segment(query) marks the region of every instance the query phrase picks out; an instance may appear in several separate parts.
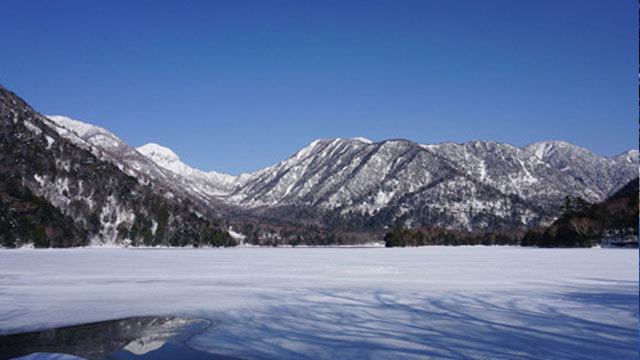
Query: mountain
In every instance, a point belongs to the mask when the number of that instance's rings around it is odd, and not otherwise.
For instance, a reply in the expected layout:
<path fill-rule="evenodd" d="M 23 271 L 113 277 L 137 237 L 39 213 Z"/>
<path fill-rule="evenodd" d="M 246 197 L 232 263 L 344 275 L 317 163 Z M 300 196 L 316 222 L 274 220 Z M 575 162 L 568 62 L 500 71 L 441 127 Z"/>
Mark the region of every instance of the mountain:
<path fill-rule="evenodd" d="M 297 220 L 307 218 L 321 218 L 327 225 L 358 229 L 388 227 L 399 225 L 408 227 L 427 226 L 473 230 L 499 229 L 517 226 L 530 226 L 550 223 L 557 215 L 557 207 L 565 196 L 580 197 L 588 201 L 600 201 L 634 177 L 638 167 L 638 158 L 636 150 L 614 158 L 600 158 L 585 150 L 568 144 L 547 153 L 538 151 L 545 143 L 519 148 L 506 144 L 476 141 L 461 144 L 447 143 L 435 145 L 421 145 L 405 140 L 391 140 L 375 143 L 353 139 L 326 139 L 315 141 L 285 161 L 252 174 L 231 193 L 225 201 L 247 208 L 260 209 L 275 217 L 287 217 Z M 567 170 L 567 163 L 573 164 L 574 170 Z M 566 162 L 556 160 L 562 156 L 566 157 Z M 604 177 L 589 180 L 588 176 Z"/>
<path fill-rule="evenodd" d="M 206 172 L 190 167 L 179 160 L 179 158 L 172 150 L 154 143 L 150 143 L 135 149 L 140 153 L 163 169 L 165 169 L 178 176 L 185 184 L 181 187 L 197 192 L 202 192 L 207 195 L 213 197 L 228 194 L 236 185 L 240 178 L 225 174 L 218 173 L 214 171 Z"/>
<path fill-rule="evenodd" d="M 2 88 L 3 153 L 2 158 L 5 177 L 0 185 L 0 222 L 14 233 L 27 234 L 22 243 L 44 234 L 51 245 L 64 246 L 70 243 L 119 244 L 130 241 L 134 244 L 228 244 L 228 234 L 219 227 L 217 218 L 291 226 L 317 225 L 329 230 L 374 231 L 394 227 L 434 227 L 472 231 L 491 231 L 551 224 L 560 214 L 559 208 L 566 196 L 592 202 L 602 201 L 638 175 L 638 150 L 632 150 L 613 157 L 599 157 L 588 150 L 560 141 L 542 142 L 520 147 L 488 141 L 472 141 L 465 143 L 419 144 L 403 139 L 375 142 L 362 138 L 319 139 L 279 163 L 252 173 L 234 176 L 191 168 L 170 149 L 153 143 L 134 148 L 106 129 L 62 116 L 41 116 L 8 90 Z M 50 224 L 63 224 L 54 232 Z M 185 234 L 197 238 L 190 241 Z"/>
<path fill-rule="evenodd" d="M 525 226 L 548 225 L 559 215 L 558 206 L 566 196 L 582 198 L 590 202 L 602 201 L 636 175 L 638 164 L 638 150 L 632 150 L 611 158 L 600 157 L 585 149 L 561 141 L 541 142 L 521 147 L 487 141 L 471 141 L 463 144 L 447 143 L 432 145 L 417 144 L 406 140 L 391 140 L 375 143 L 363 138 L 316 140 L 289 158 L 275 165 L 252 173 L 235 176 L 198 170 L 183 163 L 171 149 L 155 144 L 148 144 L 134 149 L 104 129 L 58 116 L 50 116 L 60 134 L 82 145 L 75 137 L 82 139 L 94 153 L 105 155 L 124 172 L 156 182 L 213 210 L 222 211 L 221 215 L 242 213 L 255 218 L 302 223 L 317 223 L 328 227 L 356 230 L 376 229 L 398 225 L 409 227 L 436 226 L 452 229 L 477 230 L 493 230 Z"/>
<path fill-rule="evenodd" d="M 85 245 L 162 245 L 173 246 L 196 245 L 222 245 L 233 244 L 233 240 L 204 209 L 185 197 L 135 171 L 138 164 L 149 166 L 149 172 L 155 174 L 155 164 L 101 128 L 61 118 L 52 121 L 34 111 L 27 103 L 5 88 L 0 87 L 0 180 L 0 242 L 5 248 L 30 244 L 41 247 L 59 247 Z"/>
<path fill-rule="evenodd" d="M 61 116 L 47 116 L 47 124 L 54 129 L 58 134 L 82 148 L 91 152 L 95 155 L 116 165 L 120 170 L 145 182 L 153 182 L 158 183 L 178 194 L 188 198 L 212 210 L 216 206 L 211 206 L 213 196 L 223 194 L 228 192 L 234 177 L 213 172 L 207 173 L 191 168 L 180 162 L 178 157 L 170 150 L 155 144 L 148 144 L 137 149 L 132 147 L 115 135 L 103 128 Z"/>
<path fill-rule="evenodd" d="M 536 156 L 556 169 L 575 178 L 582 186 L 593 190 L 597 196 L 596 200 L 601 201 L 618 190 L 630 180 L 638 175 L 638 150 L 630 150 L 616 156 L 607 158 L 598 156 L 589 150 L 560 141 L 534 143 L 525 147 L 528 151 L 533 152 Z"/>

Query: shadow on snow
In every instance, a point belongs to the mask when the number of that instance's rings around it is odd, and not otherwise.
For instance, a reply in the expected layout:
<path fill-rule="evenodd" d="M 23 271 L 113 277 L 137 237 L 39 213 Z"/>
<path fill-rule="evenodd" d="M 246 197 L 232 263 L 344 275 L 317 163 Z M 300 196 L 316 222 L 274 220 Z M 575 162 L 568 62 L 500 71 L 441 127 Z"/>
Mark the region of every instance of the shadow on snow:
<path fill-rule="evenodd" d="M 222 324 L 211 332 L 206 332 L 191 339 L 190 345 L 199 348 L 222 349 L 230 354 L 244 358 L 312 359 L 392 359 L 431 358 L 454 359 L 524 359 L 528 360 L 549 359 L 638 359 L 638 293 L 629 293 L 629 286 L 622 286 L 607 292 L 595 292 L 585 291 L 554 294 L 518 294 L 510 293 L 485 295 L 453 294 L 429 297 L 418 294 L 398 296 L 391 292 L 375 291 L 354 294 L 355 289 L 340 291 L 319 290 L 301 291 L 299 303 L 221 314 Z M 629 319 L 623 324 L 617 324 L 608 317 Z M 264 297 L 268 303 L 278 300 Z"/>

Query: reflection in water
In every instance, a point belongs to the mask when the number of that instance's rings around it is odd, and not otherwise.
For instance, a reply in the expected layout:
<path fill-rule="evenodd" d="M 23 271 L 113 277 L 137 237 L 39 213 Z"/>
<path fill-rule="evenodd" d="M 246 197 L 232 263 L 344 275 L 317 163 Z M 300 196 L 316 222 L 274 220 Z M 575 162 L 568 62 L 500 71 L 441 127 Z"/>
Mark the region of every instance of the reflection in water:
<path fill-rule="evenodd" d="M 57 353 L 70 354 L 89 360 L 97 360 L 108 359 L 112 360 L 139 359 L 168 359 L 183 358 L 209 360 L 230 358 L 191 349 L 184 344 L 187 339 L 213 325 L 209 320 L 172 317 L 154 317 L 148 316 L 122 319 L 58 328 L 44 331 L 0 336 L 0 358 L 8 359 L 26 356 L 26 359 L 46 358 L 42 354 L 27 356 L 36 353 Z"/>

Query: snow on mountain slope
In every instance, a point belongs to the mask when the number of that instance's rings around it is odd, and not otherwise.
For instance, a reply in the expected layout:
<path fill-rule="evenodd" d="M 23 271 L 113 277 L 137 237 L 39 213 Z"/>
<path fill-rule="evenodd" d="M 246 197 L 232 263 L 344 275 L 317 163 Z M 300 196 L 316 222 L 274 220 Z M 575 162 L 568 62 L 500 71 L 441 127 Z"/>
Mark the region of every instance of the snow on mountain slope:
<path fill-rule="evenodd" d="M 198 181 L 200 186 L 207 188 L 207 192 L 212 195 L 224 195 L 231 191 L 238 181 L 238 177 L 230 175 L 218 173 L 213 171 L 206 172 L 190 167 L 182 162 L 176 154 L 170 149 L 154 143 L 150 143 L 136 148 L 137 151 L 158 165 L 186 179 L 193 181 Z"/>
<path fill-rule="evenodd" d="M 638 162 L 639 155 L 640 155 L 638 150 L 632 149 L 634 150 L 629 150 L 620 154 L 617 155 L 611 158 L 615 162 L 619 164 L 628 163 L 634 163 Z"/>
<path fill-rule="evenodd" d="M 134 149 L 105 129 L 58 116 L 52 118 L 60 134 L 87 144 L 92 149 L 106 154 L 122 168 L 162 183 L 177 192 L 184 193 L 207 205 L 217 200 L 244 209 L 265 209 L 276 217 L 301 216 L 298 211 L 278 210 L 291 207 L 304 209 L 313 220 L 335 225 L 381 227 L 401 223 L 407 226 L 437 225 L 450 228 L 479 229 L 541 224 L 552 221 L 558 204 L 565 196 L 580 197 L 592 202 L 603 200 L 638 174 L 638 151 L 632 150 L 611 158 L 600 157 L 585 149 L 560 141 L 534 143 L 521 148 L 489 141 L 472 141 L 462 144 L 449 143 L 421 145 L 405 140 L 389 140 L 375 143 L 365 138 L 340 138 L 315 140 L 286 160 L 255 172 L 236 176 L 198 170 L 187 165 L 170 149 L 153 143 Z"/>
<path fill-rule="evenodd" d="M 186 169 L 184 164 L 180 162 L 178 155 L 174 153 L 171 149 L 159 145 L 154 143 L 150 143 L 136 148 L 137 151 L 144 155 L 148 158 L 154 161 L 156 164 L 173 171 L 174 172 L 179 173 L 183 172 L 187 173 Z"/>
<path fill-rule="evenodd" d="M 153 167 L 156 166 L 113 135 L 100 128 L 60 118 L 50 120 L 39 114 L 15 94 L 0 86 L 0 141 L 3 145 L 0 160 L 0 192 L 2 196 L 0 203 L 0 242 L 3 247 L 25 246 L 46 247 L 61 247 L 91 245 L 162 245 L 183 246 L 191 244 L 200 245 L 231 245 L 232 240 L 226 232 L 197 206 L 181 197 L 172 196 L 171 192 L 156 182 L 149 184 L 139 175 L 137 180 L 129 175 L 135 172 L 121 156 L 133 153 Z"/>
<path fill-rule="evenodd" d="M 369 144 L 371 144 L 374 142 L 369 139 L 362 137 L 355 137 L 351 139 L 356 140 Z"/>
<path fill-rule="evenodd" d="M 374 143 L 353 139 L 318 139 L 286 160 L 253 174 L 226 199 L 237 205 L 249 208 L 261 207 L 306 206 L 335 219 L 347 217 L 376 219 L 373 223 L 391 225 L 399 221 L 408 226 L 437 225 L 447 227 L 474 229 L 485 228 L 498 224 L 502 226 L 532 225 L 551 221 L 558 203 L 566 196 L 581 197 L 589 201 L 599 201 L 634 177 L 637 170 L 637 160 L 633 161 L 632 154 L 625 157 L 625 162 L 598 157 L 568 144 L 543 144 L 522 148 L 493 142 L 473 141 L 462 144 L 446 143 L 435 145 L 419 145 L 406 140 L 392 140 Z M 606 170 L 588 174 L 567 171 L 554 162 L 552 156 L 560 146 L 576 152 L 574 162 L 580 167 L 602 167 L 602 163 L 608 166 Z M 585 182 L 580 176 L 602 176 L 606 178 Z"/>
<path fill-rule="evenodd" d="M 502 200 L 485 197 L 481 200 L 474 196 L 480 193 L 477 183 L 467 178 L 451 163 L 437 154 L 425 150 L 416 144 L 405 140 L 395 140 L 372 144 L 365 143 L 352 139 L 325 139 L 315 141 L 290 158 L 270 168 L 265 169 L 246 181 L 244 186 L 236 190 L 229 200 L 241 206 L 250 207 L 264 206 L 273 207 L 292 205 L 308 206 L 333 214 L 329 216 L 348 220 L 349 216 L 380 218 L 373 221 L 382 224 L 404 217 L 406 225 L 421 225 L 425 222 L 449 228 L 472 228 L 470 217 L 466 212 L 473 202 L 478 212 L 482 209 L 492 209 Z M 468 192 L 461 191 L 465 187 L 469 188 Z M 470 196 L 459 196 L 463 193 Z M 512 205 L 508 201 L 505 206 Z"/>
<path fill-rule="evenodd" d="M 204 204 L 209 204 L 212 197 L 228 193 L 233 184 L 234 177 L 213 172 L 207 173 L 191 168 L 180 162 L 178 156 L 169 149 L 155 144 L 151 144 L 135 149 L 106 129 L 62 116 L 48 116 L 51 126 L 62 136 L 91 151 L 96 155 L 117 165 L 120 169 L 144 182 L 154 181 L 177 193 L 185 195 Z"/>
<path fill-rule="evenodd" d="M 599 195 L 601 200 L 612 194 L 634 177 L 638 175 L 638 150 L 630 150 L 614 157 L 601 157 L 584 148 L 561 141 L 536 142 L 522 148 L 533 153 L 543 161 L 558 170 L 575 178 L 582 187 L 591 189 Z M 585 199 L 591 200 L 586 196 Z"/>
<path fill-rule="evenodd" d="M 390 149 L 398 144 L 389 143 L 371 144 L 354 139 L 337 139 L 316 140 L 288 159 L 268 168 L 259 171 L 251 175 L 242 187 L 238 188 L 230 197 L 230 201 L 243 206 L 283 205 L 300 203 L 325 208 L 333 208 L 353 202 L 354 198 L 365 194 L 384 180 L 385 174 L 393 168 L 398 168 L 399 160 L 394 158 L 396 152 Z M 396 188 L 398 193 L 408 189 Z M 386 203 L 381 197 L 378 202 Z M 424 177 L 431 176 L 425 172 Z M 393 165 L 394 159 L 397 165 Z"/>
<path fill-rule="evenodd" d="M 128 174 L 135 177 L 142 181 L 147 181 L 151 178 L 165 182 L 171 180 L 166 174 L 159 170 L 155 164 L 147 159 L 118 137 L 104 128 L 68 118 L 68 117 L 57 115 L 55 116 L 47 116 L 49 126 L 53 128 L 59 135 L 88 150 L 98 157 L 112 162 Z"/>
<path fill-rule="evenodd" d="M 528 200 L 545 201 L 562 197 L 568 194 L 572 196 L 580 196 L 590 201 L 597 201 L 603 199 L 606 194 L 586 188 L 576 181 L 576 179 L 560 172 L 527 150 L 518 148 L 509 144 L 504 144 L 488 141 L 470 141 L 463 144 L 446 143 L 428 146 L 427 149 L 447 159 L 471 177 L 497 189 L 501 192 L 507 194 L 513 194 Z"/>
<path fill-rule="evenodd" d="M 91 142 L 97 145 L 109 148 L 116 148 L 123 143 L 118 137 L 101 127 L 85 123 L 59 115 L 46 116 L 47 118 L 52 121 L 60 127 L 74 132 L 81 138 L 87 140 L 91 139 Z"/>

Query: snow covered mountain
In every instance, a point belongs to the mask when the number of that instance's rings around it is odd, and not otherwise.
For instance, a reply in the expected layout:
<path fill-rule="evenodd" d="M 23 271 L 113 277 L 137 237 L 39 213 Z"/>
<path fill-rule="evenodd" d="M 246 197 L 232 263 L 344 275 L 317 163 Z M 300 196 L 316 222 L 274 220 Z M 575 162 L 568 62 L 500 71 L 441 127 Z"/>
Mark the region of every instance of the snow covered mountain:
<path fill-rule="evenodd" d="M 114 134 L 101 127 L 68 118 L 68 117 L 56 115 L 57 116 L 47 116 L 44 121 L 61 136 L 75 144 L 101 158 L 107 159 L 117 165 L 122 170 L 132 176 L 144 179 L 148 177 L 154 178 L 164 178 L 168 176 L 159 169 L 157 165 L 138 152 Z"/>
<path fill-rule="evenodd" d="M 212 197 L 226 194 L 233 188 L 236 177 L 214 172 L 205 172 L 192 168 L 181 162 L 176 154 L 169 149 L 156 144 L 148 144 L 137 148 L 133 148 L 114 134 L 103 128 L 58 115 L 59 116 L 47 116 L 50 125 L 58 134 L 99 157 L 111 161 L 127 174 L 142 179 L 146 182 L 152 181 L 160 184 L 172 192 L 186 196 L 203 205 L 211 206 Z"/>
<path fill-rule="evenodd" d="M 285 161 L 254 173 L 231 194 L 226 201 L 248 208 L 265 208 L 279 216 L 299 216 L 301 207 L 311 211 L 311 217 L 322 217 L 328 224 L 352 227 L 378 227 L 399 224 L 406 226 L 436 226 L 474 230 L 502 228 L 513 226 L 547 224 L 555 217 L 558 203 L 566 196 L 581 197 L 589 201 L 600 201 L 636 176 L 638 165 L 637 150 L 612 158 L 601 158 L 583 149 L 567 144 L 564 150 L 568 159 L 577 159 L 572 164 L 584 172 L 568 171 L 564 163 L 542 155 L 534 145 L 522 148 L 491 142 L 472 141 L 464 144 L 445 143 L 436 145 L 421 145 L 405 140 L 391 140 L 375 143 L 350 139 L 325 139 L 315 141 Z M 583 179 L 589 176 L 596 177 L 588 182 Z"/>
<path fill-rule="evenodd" d="M 572 145 L 562 141 L 552 141 L 548 142 L 540 142 L 528 145 L 524 149 L 534 153 L 539 158 L 556 169 L 575 178 L 582 186 L 592 189 L 598 196 L 597 200 L 601 201 L 618 190 L 627 182 L 638 175 L 638 150 L 630 150 L 613 157 L 606 158 L 598 156 L 586 149 Z"/>
<path fill-rule="evenodd" d="M 557 214 L 557 207 L 565 196 L 579 197 L 592 202 L 601 201 L 635 177 L 638 171 L 638 150 L 632 150 L 611 158 L 600 157 L 585 149 L 558 141 L 534 143 L 520 148 L 511 145 L 485 141 L 471 141 L 463 144 L 445 143 L 434 145 L 423 145 L 404 140 L 391 140 L 375 143 L 363 138 L 318 139 L 286 160 L 253 173 L 236 176 L 202 171 L 184 164 L 171 149 L 152 143 L 134 149 L 105 129 L 59 116 L 49 116 L 53 126 L 59 134 L 96 153 L 107 157 L 121 169 L 132 175 L 163 184 L 167 188 L 212 208 L 219 208 L 223 205 L 239 208 L 256 215 L 289 220 L 319 222 L 325 225 L 358 229 L 389 227 L 398 224 L 405 226 L 435 226 L 469 230 L 494 229 L 550 223 Z"/>
<path fill-rule="evenodd" d="M 638 150 L 631 150 L 610 158 L 600 157 L 585 149 L 558 141 L 536 143 L 521 147 L 487 141 L 472 141 L 462 144 L 447 143 L 426 145 L 404 140 L 371 141 L 364 138 L 317 139 L 287 159 L 256 172 L 234 176 L 196 169 L 184 164 L 171 149 L 151 143 L 135 149 L 106 129 L 62 116 L 43 117 L 13 93 L 0 86 L 0 138 L 3 150 L 0 158 L 0 243 L 10 246 L 32 242 L 39 246 L 65 246 L 91 243 L 95 244 L 174 245 L 229 244 L 229 234 L 220 228 L 215 216 L 288 226 L 323 225 L 330 229 L 355 230 L 376 230 L 400 225 L 408 227 L 434 226 L 452 229 L 495 230 L 547 224 L 554 220 L 565 196 L 580 197 L 591 202 L 602 201 L 638 175 Z"/>
<path fill-rule="evenodd" d="M 156 175 L 155 164 L 104 129 L 59 117 L 52 121 L 34 111 L 28 104 L 11 92 L 0 86 L 0 215 L 0 246 L 7 247 L 29 245 L 41 247 L 63 247 L 85 245 L 170 245 L 174 246 L 197 245 L 229 245 L 234 243 L 229 235 L 206 210 L 179 194 L 174 194 L 172 189 L 136 170 L 139 164 L 147 166 L 148 173 Z"/>
<path fill-rule="evenodd" d="M 214 171 L 206 172 L 191 167 L 183 163 L 175 153 L 170 149 L 154 143 L 150 143 L 136 148 L 137 151 L 162 168 L 168 170 L 182 179 L 186 182 L 192 182 L 187 185 L 195 191 L 203 190 L 208 196 L 219 196 L 228 194 L 233 189 L 240 178 L 225 174 L 218 173 Z"/>
<path fill-rule="evenodd" d="M 601 201 L 638 175 L 638 150 L 632 150 L 611 158 L 600 157 L 585 149 L 560 141 L 534 143 L 520 148 L 511 145 L 485 141 L 472 141 L 462 144 L 449 143 L 423 145 L 404 140 L 391 140 L 375 143 L 363 138 L 318 139 L 286 160 L 253 173 L 236 176 L 202 171 L 184 164 L 171 149 L 152 143 L 135 149 L 105 129 L 61 116 L 49 116 L 50 125 L 62 136 L 102 157 L 107 158 L 128 174 L 160 184 L 175 193 L 186 196 L 213 209 L 228 206 L 246 210 L 256 215 L 289 220 L 319 222 L 326 225 L 359 229 L 387 227 L 399 224 L 405 226 L 435 226 L 469 230 L 494 229 L 550 223 L 557 214 L 557 207 L 565 196 L 579 197 L 592 202 Z"/>

